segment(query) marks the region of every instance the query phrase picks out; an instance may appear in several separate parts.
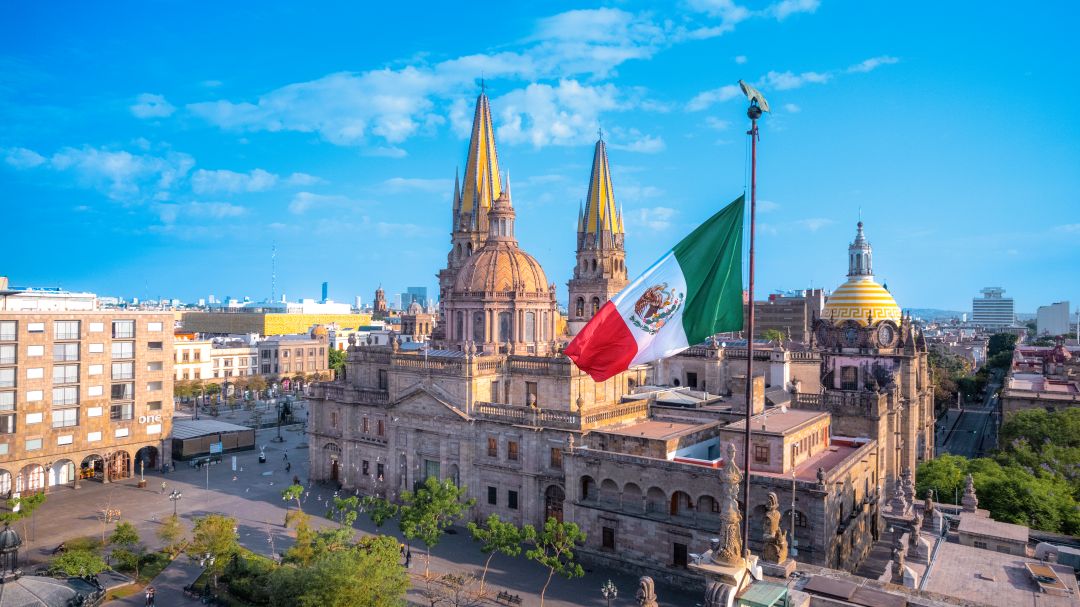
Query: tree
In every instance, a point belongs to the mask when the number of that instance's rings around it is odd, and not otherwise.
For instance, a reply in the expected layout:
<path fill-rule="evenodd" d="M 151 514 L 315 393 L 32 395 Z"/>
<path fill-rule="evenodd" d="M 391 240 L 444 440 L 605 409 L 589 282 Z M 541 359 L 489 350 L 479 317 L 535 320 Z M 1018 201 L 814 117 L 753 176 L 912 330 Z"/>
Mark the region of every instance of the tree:
<path fill-rule="evenodd" d="M 331 348 L 328 352 L 328 367 L 333 370 L 338 378 L 344 377 L 345 371 L 345 366 L 347 354 L 344 350 L 339 350 L 335 348 Z"/>
<path fill-rule="evenodd" d="M 316 547 L 317 533 L 310 527 L 310 515 L 299 512 L 293 517 L 296 527 L 296 538 L 292 546 L 287 549 L 284 554 L 285 561 L 304 567 L 309 566 L 318 553 Z"/>
<path fill-rule="evenodd" d="M 184 400 L 191 397 L 193 394 L 193 388 L 190 380 L 179 380 L 174 383 L 174 399 Z"/>
<path fill-rule="evenodd" d="M 216 514 L 211 514 L 195 518 L 195 522 L 192 539 L 187 549 L 189 555 L 205 563 L 213 575 L 213 585 L 217 586 L 217 576 L 227 563 L 229 559 L 241 549 L 237 539 L 237 522 L 234 518 Z"/>
<path fill-rule="evenodd" d="M 267 386 L 266 380 L 261 375 L 254 375 L 248 381 L 248 388 L 254 392 L 255 399 L 258 399 L 262 393 L 266 390 Z"/>
<path fill-rule="evenodd" d="M 1008 333 L 996 333 L 989 338 L 987 346 L 987 356 L 992 357 L 1003 352 L 1009 352 L 1011 357 L 1012 349 L 1014 349 L 1018 339 L 1016 335 Z"/>
<path fill-rule="evenodd" d="M 50 566 L 50 572 L 71 577 L 83 577 L 100 573 L 109 567 L 102 558 L 91 550 L 81 549 L 73 549 L 66 551 L 54 560 Z"/>
<path fill-rule="evenodd" d="M 512 523 L 502 521 L 498 515 L 491 514 L 481 526 L 471 522 L 467 525 L 474 541 L 481 543 L 481 551 L 488 554 L 480 580 L 479 594 L 483 595 L 486 577 L 492 559 L 497 552 L 513 557 L 519 555 L 522 550 L 522 543 L 535 539 L 535 530 L 530 524 L 520 528 Z"/>
<path fill-rule="evenodd" d="M 774 341 L 779 342 L 783 342 L 785 338 L 784 333 L 776 329 L 766 329 L 762 334 L 762 338 L 770 342 Z"/>
<path fill-rule="evenodd" d="M 485 603 L 482 589 L 477 590 L 473 587 L 479 582 L 475 577 L 467 573 L 447 573 L 440 576 L 427 580 L 426 587 L 420 594 L 429 601 L 431 607 L 479 607 Z"/>
<path fill-rule="evenodd" d="M 298 571 L 290 567 L 281 567 L 272 577 L 280 578 L 278 582 L 271 581 L 271 587 L 280 587 L 282 579 L 298 591 L 290 603 L 274 603 L 312 607 L 351 607 L 358 604 L 367 607 L 396 607 L 404 605 L 404 595 L 409 586 L 408 577 L 399 563 L 399 548 L 396 539 L 386 536 L 370 536 L 362 538 L 354 547 L 320 555 L 309 568 Z"/>
<path fill-rule="evenodd" d="M 543 531 L 536 535 L 534 547 L 526 552 L 526 557 L 548 569 L 549 573 L 540 595 L 540 605 L 543 607 L 545 594 L 555 572 L 570 579 L 584 576 L 584 571 L 581 565 L 575 561 L 574 550 L 578 544 L 584 543 L 586 536 L 575 523 L 561 522 L 552 517 L 547 519 Z"/>
<path fill-rule="evenodd" d="M 361 509 L 367 512 L 369 517 L 378 530 L 387 521 L 397 516 L 401 508 L 385 499 L 374 496 L 366 496 L 361 500 L 362 507 Z"/>
<path fill-rule="evenodd" d="M 441 482 L 430 475 L 421 486 L 414 491 L 407 491 L 400 494 L 403 504 L 400 508 L 399 526 L 404 536 L 410 539 L 419 539 L 426 546 L 425 563 L 425 578 L 429 573 L 431 548 L 437 544 L 446 528 L 462 518 L 466 510 L 476 504 L 474 499 L 462 500 L 467 494 L 466 486 L 456 486 L 450 478 Z"/>
<path fill-rule="evenodd" d="M 162 521 L 162 524 L 157 531 L 157 536 L 161 541 L 165 550 L 171 557 L 175 558 L 180 552 L 180 546 L 184 533 L 184 528 L 176 515 L 171 515 Z"/>
<path fill-rule="evenodd" d="M 948 454 L 944 454 L 933 459 L 919 464 L 916 475 L 916 492 L 918 496 L 925 496 L 929 489 L 934 489 L 936 501 L 953 504 L 958 491 L 962 493 L 964 481 L 967 471 L 968 460 L 964 457 Z"/>
<path fill-rule="evenodd" d="M 116 546 L 111 555 L 116 558 L 124 568 L 134 571 L 135 577 L 139 578 L 139 566 L 145 551 L 144 547 L 140 545 L 140 538 L 134 526 L 128 522 L 120 522 L 109 537 L 109 543 Z"/>
<path fill-rule="evenodd" d="M 24 537 L 28 537 L 25 520 L 29 517 L 32 521 L 35 513 L 35 511 L 46 502 L 46 496 L 44 492 L 32 493 L 19 497 L 9 498 L 6 502 L 9 511 L 0 513 L 0 522 L 13 523 L 19 520 L 23 520 L 23 533 Z"/>
<path fill-rule="evenodd" d="M 210 383 L 206 385 L 205 390 L 206 393 L 212 396 L 219 394 L 222 390 L 221 384 L 217 383 Z"/>
<path fill-rule="evenodd" d="M 282 491 L 282 499 L 285 501 L 294 500 L 296 508 L 295 512 L 291 511 L 287 511 L 284 526 L 288 527 L 291 521 L 295 516 L 303 514 L 301 500 L 304 493 L 304 486 L 297 484 L 293 484 Z"/>

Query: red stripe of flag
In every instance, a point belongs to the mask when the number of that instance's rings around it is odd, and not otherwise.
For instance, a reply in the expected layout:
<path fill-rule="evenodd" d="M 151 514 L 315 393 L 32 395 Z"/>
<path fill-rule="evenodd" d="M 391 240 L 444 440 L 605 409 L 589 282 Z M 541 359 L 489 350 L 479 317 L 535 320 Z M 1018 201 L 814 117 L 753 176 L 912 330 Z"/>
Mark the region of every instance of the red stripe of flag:
<path fill-rule="evenodd" d="M 614 304 L 609 300 L 574 338 L 563 352 L 597 382 L 601 382 L 627 369 L 638 350 L 637 342 Z"/>

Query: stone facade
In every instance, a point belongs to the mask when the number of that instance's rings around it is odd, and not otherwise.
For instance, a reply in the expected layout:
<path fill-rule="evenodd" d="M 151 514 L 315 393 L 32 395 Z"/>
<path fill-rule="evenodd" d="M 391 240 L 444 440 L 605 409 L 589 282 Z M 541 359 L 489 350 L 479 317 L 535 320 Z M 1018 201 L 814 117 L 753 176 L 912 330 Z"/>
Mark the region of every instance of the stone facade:
<path fill-rule="evenodd" d="M 0 495 L 46 490 L 56 485 L 78 486 L 81 479 L 109 480 L 128 477 L 139 472 L 139 464 L 154 469 L 168 461 L 173 404 L 173 316 L 169 313 L 58 311 L 45 313 L 0 313 Z"/>

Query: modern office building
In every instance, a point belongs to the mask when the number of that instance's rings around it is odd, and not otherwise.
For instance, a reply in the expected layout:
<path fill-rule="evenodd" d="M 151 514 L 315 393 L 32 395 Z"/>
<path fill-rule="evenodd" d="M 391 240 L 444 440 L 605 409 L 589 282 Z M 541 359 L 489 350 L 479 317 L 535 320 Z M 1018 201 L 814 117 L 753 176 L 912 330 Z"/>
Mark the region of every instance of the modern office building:
<path fill-rule="evenodd" d="M 77 485 L 82 479 L 106 482 L 138 473 L 140 462 L 147 468 L 157 468 L 170 456 L 165 438 L 170 434 L 173 408 L 173 317 L 170 313 L 86 310 L 77 302 L 70 311 L 56 304 L 58 289 L 42 295 L 52 303 L 34 302 L 36 291 L 3 289 L 7 302 L 22 301 L 26 308 L 0 311 L 0 495 L 42 491 L 57 485 Z"/>
<path fill-rule="evenodd" d="M 1040 306 L 1037 311 L 1037 335 L 1042 336 L 1046 335 L 1053 336 L 1065 335 L 1070 332 L 1069 311 L 1069 301 L 1062 301 L 1046 306 Z"/>
<path fill-rule="evenodd" d="M 1013 325 L 1015 321 L 1014 302 L 1012 298 L 1004 297 L 1005 289 L 998 287 L 988 287 L 981 290 L 982 297 L 972 299 L 972 323 L 987 329 L 997 329 Z"/>
<path fill-rule="evenodd" d="M 762 339 L 766 332 L 772 330 L 778 331 L 790 340 L 801 342 L 808 341 L 814 320 L 820 317 L 826 301 L 823 289 L 808 289 L 793 292 L 770 294 L 768 300 L 755 302 L 755 339 Z"/>

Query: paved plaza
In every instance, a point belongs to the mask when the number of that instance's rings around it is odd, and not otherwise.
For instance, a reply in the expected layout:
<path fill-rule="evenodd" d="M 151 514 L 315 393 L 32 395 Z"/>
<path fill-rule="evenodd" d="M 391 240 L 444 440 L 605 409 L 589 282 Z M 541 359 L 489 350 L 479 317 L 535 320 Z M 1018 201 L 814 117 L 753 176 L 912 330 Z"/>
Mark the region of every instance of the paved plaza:
<path fill-rule="evenodd" d="M 114 483 L 83 482 L 81 489 L 54 488 L 28 528 L 23 557 L 27 568 L 50 559 L 52 549 L 68 538 L 100 535 L 102 526 L 96 512 L 107 506 L 121 510 L 123 520 L 135 524 L 145 544 L 156 546 L 156 526 L 174 510 L 168 495 L 173 489 L 183 492 L 176 511 L 189 527 L 193 517 L 210 513 L 220 513 L 237 518 L 241 545 L 263 555 L 282 552 L 292 543 L 291 533 L 282 526 L 288 505 L 279 496 L 295 474 L 307 485 L 307 447 L 301 425 L 283 428 L 284 443 L 271 442 L 277 431 L 273 428 L 258 431 L 256 444 L 265 446 L 267 463 L 258 464 L 259 450 L 224 455 L 222 463 L 199 471 L 180 461 L 173 473 L 146 472 L 147 489 L 137 488 L 138 476 Z M 587 569 L 585 577 L 575 580 L 553 579 L 545 604 L 554 606 L 607 605 L 600 593 L 600 586 L 610 577 L 620 591 L 613 605 L 635 605 L 636 577 L 599 569 Z M 521 595 L 526 606 L 540 603 L 537 596 L 547 572 L 523 557 L 511 558 L 499 555 L 494 558 L 486 581 L 493 592 L 504 590 Z M 470 571 L 480 575 L 484 557 L 463 527 L 446 534 L 433 552 L 431 568 L 434 573 Z M 199 568 L 186 557 L 181 557 L 154 580 L 158 606 L 199 604 L 182 596 L 181 588 L 199 575 Z M 306 493 L 303 504 L 305 511 L 316 516 L 325 513 L 324 502 L 335 494 L 334 487 L 316 484 Z M 659 604 L 683 607 L 700 603 L 700 595 L 658 585 Z M 251 413 L 239 411 L 221 414 L 219 420 L 245 424 Z M 422 546 L 413 548 L 412 572 L 417 575 L 423 573 Z M 355 527 L 365 533 L 374 533 L 375 528 L 363 514 Z M 143 605 L 141 595 L 110 603 L 114 605 Z M 398 535 L 396 525 L 391 521 L 381 531 Z M 415 588 L 408 597 L 416 602 L 424 603 Z M 333 524 L 318 516 L 313 520 L 316 525 Z M 285 472 L 286 453 L 292 468 Z M 298 412 L 302 419 L 305 413 L 302 407 Z M 236 471 L 231 467 L 235 455 Z M 423 583 L 414 579 L 414 587 Z"/>

